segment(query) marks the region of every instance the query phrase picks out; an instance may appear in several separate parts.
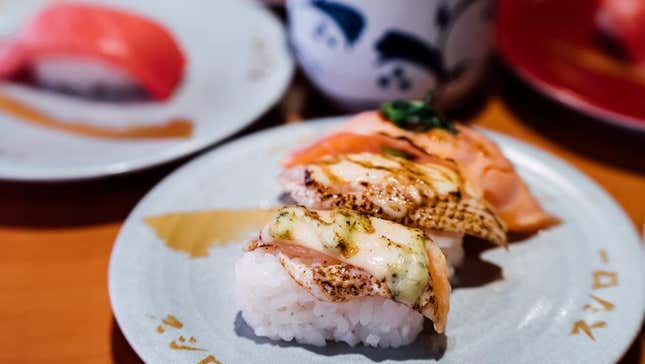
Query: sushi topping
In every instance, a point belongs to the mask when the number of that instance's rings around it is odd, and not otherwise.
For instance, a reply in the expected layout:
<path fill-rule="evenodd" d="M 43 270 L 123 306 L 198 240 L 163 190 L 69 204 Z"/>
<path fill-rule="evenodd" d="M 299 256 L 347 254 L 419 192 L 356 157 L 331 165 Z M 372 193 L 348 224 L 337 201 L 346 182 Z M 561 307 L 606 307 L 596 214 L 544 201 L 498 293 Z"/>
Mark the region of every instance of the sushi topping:
<path fill-rule="evenodd" d="M 333 256 L 340 255 L 345 258 L 349 258 L 355 255 L 358 251 L 358 247 L 354 241 L 355 233 L 368 233 L 373 232 L 373 228 L 368 218 L 344 210 L 339 211 L 332 216 L 332 220 L 328 222 L 321 219 L 317 213 L 302 208 L 296 209 L 282 208 L 274 220 L 269 231 L 272 238 L 283 240 L 292 240 L 295 235 L 293 230 L 297 223 L 298 216 L 297 212 L 303 212 L 305 217 L 311 221 L 314 221 L 321 228 L 319 231 L 319 237 L 326 252 Z"/>
<path fill-rule="evenodd" d="M 507 238 L 504 224 L 487 202 L 483 198 L 457 171 L 444 164 L 427 162 L 417 163 L 398 157 L 366 153 L 358 153 L 325 158 L 305 166 L 296 166 L 284 172 L 281 176 L 282 185 L 296 202 L 310 208 L 321 209 L 345 208 L 354 210 L 360 213 L 387 219 L 399 223 L 428 231 L 433 230 L 469 234 L 492 242 L 499 245 L 507 245 Z"/>
<path fill-rule="evenodd" d="M 413 249 L 407 246 L 400 246 L 399 244 L 384 237 L 388 242 L 388 244 L 396 245 L 399 249 L 399 254 L 395 263 L 388 264 L 388 274 L 386 278 L 387 285 L 390 289 L 395 300 L 413 306 L 417 301 L 426 288 L 428 280 L 428 259 L 425 253 L 425 238 L 420 231 L 415 239 L 418 245 L 418 249 Z"/>
<path fill-rule="evenodd" d="M 438 158 L 428 154 L 405 137 L 396 138 L 380 134 L 365 135 L 349 132 L 341 132 L 322 139 L 314 144 L 303 149 L 292 153 L 282 162 L 283 166 L 288 168 L 297 165 L 304 165 L 322 158 L 326 156 L 332 156 L 355 153 L 367 152 L 377 154 L 382 154 L 399 157 L 419 162 L 432 161 L 438 160 Z"/>
<path fill-rule="evenodd" d="M 425 132 L 434 129 L 443 129 L 453 134 L 457 134 L 457 130 L 452 122 L 440 113 L 432 104 L 432 93 L 429 93 L 425 100 L 405 101 L 407 100 L 396 100 L 391 102 L 387 102 L 382 105 L 380 110 L 383 117 L 402 129 L 417 132 Z"/>
<path fill-rule="evenodd" d="M 310 145 L 294 151 L 283 160 L 283 164 L 286 168 L 314 164 L 327 157 L 359 153 L 369 153 L 382 155 L 385 147 L 397 149 L 414 156 L 413 161 L 419 164 L 448 164 L 456 167 L 460 175 L 493 207 L 510 232 L 531 233 L 558 223 L 557 219 L 544 210 L 517 173 L 512 164 L 504 155 L 499 147 L 481 132 L 462 124 L 450 124 L 459 131 L 455 135 L 443 129 L 437 128 L 424 132 L 409 131 L 399 127 L 393 122 L 385 118 L 385 114 L 396 113 L 397 107 L 389 107 L 385 104 L 386 112 L 371 111 L 360 113 Z M 316 208 L 301 201 L 297 203 Z"/>
<path fill-rule="evenodd" d="M 297 206 L 288 206 L 281 209 L 262 235 L 262 242 L 268 236 L 269 241 L 285 241 L 290 244 L 296 244 L 329 255 L 334 258 L 366 270 L 377 278 L 385 281 L 394 299 L 411 306 L 415 305 L 426 288 L 429 280 L 428 267 L 428 257 L 426 253 L 426 239 L 420 230 L 405 227 L 388 221 L 362 215 L 350 210 L 316 211 Z M 263 242 L 255 243 L 261 246 Z"/>

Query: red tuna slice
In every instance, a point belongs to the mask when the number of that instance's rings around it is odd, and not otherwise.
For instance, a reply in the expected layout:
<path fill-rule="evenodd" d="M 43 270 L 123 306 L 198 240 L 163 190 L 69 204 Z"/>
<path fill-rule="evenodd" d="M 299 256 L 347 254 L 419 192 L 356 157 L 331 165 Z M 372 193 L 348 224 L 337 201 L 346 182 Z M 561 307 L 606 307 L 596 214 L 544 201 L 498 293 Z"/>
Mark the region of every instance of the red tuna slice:
<path fill-rule="evenodd" d="M 182 51 L 170 32 L 161 25 L 152 20 L 127 12 L 96 5 L 72 3 L 63 3 L 49 6 L 41 11 L 11 40 L 0 45 L 0 78 L 10 78 L 28 67 L 33 60 L 54 57 L 65 57 L 82 58 L 106 63 L 112 67 L 124 71 L 155 99 L 164 100 L 170 96 L 182 78 L 186 61 Z"/>

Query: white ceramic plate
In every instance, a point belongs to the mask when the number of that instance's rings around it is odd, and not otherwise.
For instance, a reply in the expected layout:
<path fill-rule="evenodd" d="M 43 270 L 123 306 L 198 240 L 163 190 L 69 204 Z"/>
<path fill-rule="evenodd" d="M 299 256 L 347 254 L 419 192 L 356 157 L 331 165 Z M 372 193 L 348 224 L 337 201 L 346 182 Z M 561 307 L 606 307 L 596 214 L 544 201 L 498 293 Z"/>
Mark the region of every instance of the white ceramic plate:
<path fill-rule="evenodd" d="M 196 363 L 210 355 L 224 363 L 267 363 L 393 362 L 404 360 L 415 363 L 437 358 L 442 363 L 609 363 L 618 359 L 630 344 L 640 326 L 644 304 L 643 254 L 636 233 L 623 212 L 603 190 L 571 166 L 539 150 L 505 136 L 489 133 L 500 145 L 546 208 L 563 219 L 563 224 L 511 245 L 509 250 L 493 248 L 482 253 L 482 260 L 501 267 L 503 278 L 483 285 L 457 288 L 453 291 L 451 309 L 445 336 L 424 334 L 410 346 L 387 350 L 331 344 L 324 349 L 294 344 L 280 344 L 256 337 L 237 315 L 232 293 L 234 261 L 242 254 L 242 243 L 211 247 L 207 257 L 191 258 L 186 254 L 169 249 L 142 220 L 147 217 L 167 213 L 222 208 L 254 207 L 275 205 L 281 190 L 276 178 L 280 170 L 278 162 L 291 147 L 326 130 L 333 122 L 328 120 L 272 129 L 236 141 L 196 159 L 164 180 L 143 199 L 126 221 L 115 244 L 109 268 L 109 289 L 115 316 L 125 336 L 143 360 L 153 363 Z M 174 350 L 169 345 L 181 336 L 197 338 L 195 345 L 207 351 Z M 170 313 L 184 324 L 180 330 L 160 321 Z M 155 331 L 159 324 L 164 333 Z"/>
<path fill-rule="evenodd" d="M 188 138 L 128 141 L 96 138 L 75 135 L 31 124 L 14 117 L 0 109 L 0 179 L 42 181 L 86 179 L 128 172 L 159 164 L 190 154 L 216 142 L 245 127 L 275 104 L 286 89 L 293 73 L 293 62 L 288 51 L 282 24 L 256 2 L 237 0 L 198 1 L 189 2 L 170 0 L 110 0 L 101 2 L 146 15 L 158 20 L 173 32 L 184 50 L 188 60 L 185 78 L 173 97 L 166 103 L 113 104 L 87 101 L 6 82 L 0 82 L 0 96 L 9 97 L 58 119 L 65 120 L 80 120 L 88 124 L 118 128 L 128 125 L 153 125 L 177 117 L 191 119 L 194 127 L 192 136 Z M 0 38 L 13 32 L 47 0 L 0 1 Z"/>

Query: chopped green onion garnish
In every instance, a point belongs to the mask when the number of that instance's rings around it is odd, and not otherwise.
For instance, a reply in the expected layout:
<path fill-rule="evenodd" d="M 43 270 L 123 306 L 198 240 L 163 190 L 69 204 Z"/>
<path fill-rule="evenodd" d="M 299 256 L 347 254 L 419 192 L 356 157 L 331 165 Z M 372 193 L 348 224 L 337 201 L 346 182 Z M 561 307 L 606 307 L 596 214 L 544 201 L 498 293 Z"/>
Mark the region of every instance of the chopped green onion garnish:
<path fill-rule="evenodd" d="M 381 107 L 381 112 L 384 117 L 392 122 L 397 126 L 403 129 L 419 132 L 427 131 L 435 128 L 444 129 L 454 134 L 458 132 L 453 124 L 431 105 L 432 95 L 430 92 L 427 98 L 423 101 L 418 100 L 414 101 L 397 100 L 385 103 Z"/>
<path fill-rule="evenodd" d="M 413 156 L 403 151 L 393 148 L 388 147 L 384 147 L 383 150 L 383 154 L 391 156 L 396 157 L 402 158 L 410 160 L 413 159 Z"/>

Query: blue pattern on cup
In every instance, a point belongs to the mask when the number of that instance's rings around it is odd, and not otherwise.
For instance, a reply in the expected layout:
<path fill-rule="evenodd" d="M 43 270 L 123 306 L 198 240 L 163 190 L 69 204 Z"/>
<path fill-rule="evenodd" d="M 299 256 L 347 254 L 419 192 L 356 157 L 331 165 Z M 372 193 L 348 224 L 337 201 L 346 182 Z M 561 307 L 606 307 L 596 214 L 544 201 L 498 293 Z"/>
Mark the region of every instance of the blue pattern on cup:
<path fill-rule="evenodd" d="M 353 46 L 360 37 L 366 24 L 365 18 L 359 10 L 353 7 L 340 3 L 327 0 L 312 0 L 311 5 L 323 13 L 337 25 L 344 37 L 345 43 L 349 47 Z M 325 41 L 329 47 L 335 47 L 338 41 L 332 36 L 327 36 L 326 32 L 327 28 L 326 23 L 322 22 L 316 26 L 314 37 L 317 39 L 321 39 Z"/>
<path fill-rule="evenodd" d="M 442 56 L 438 49 L 412 34 L 397 30 L 388 30 L 375 44 L 375 49 L 377 53 L 378 61 L 378 66 L 391 62 L 398 61 L 402 61 L 414 64 L 432 73 L 441 80 L 447 79 L 447 73 L 443 64 Z"/>
<path fill-rule="evenodd" d="M 397 87 L 401 92 L 405 92 L 410 90 L 413 85 L 412 81 L 407 76 L 404 69 L 400 65 L 396 65 L 389 74 L 381 75 L 376 79 L 377 86 L 383 89 L 387 89 L 391 87 Z"/>
<path fill-rule="evenodd" d="M 305 73 L 321 92 L 348 108 L 357 109 L 377 106 L 380 102 L 397 98 L 422 98 L 429 89 L 435 90 L 447 100 L 459 97 L 472 88 L 483 73 L 486 57 L 490 48 L 490 18 L 493 0 L 422 0 L 390 1 L 342 0 L 288 0 L 287 6 L 290 23 L 290 35 L 298 59 Z"/>

